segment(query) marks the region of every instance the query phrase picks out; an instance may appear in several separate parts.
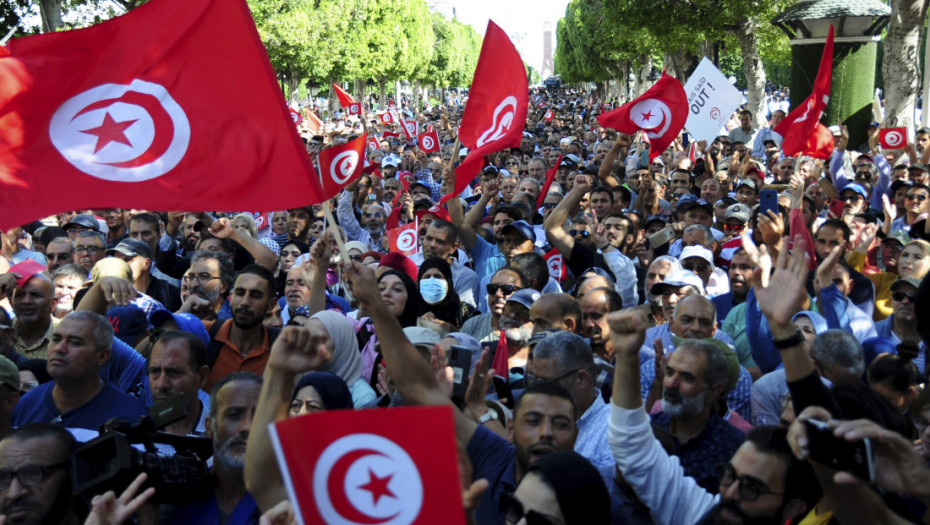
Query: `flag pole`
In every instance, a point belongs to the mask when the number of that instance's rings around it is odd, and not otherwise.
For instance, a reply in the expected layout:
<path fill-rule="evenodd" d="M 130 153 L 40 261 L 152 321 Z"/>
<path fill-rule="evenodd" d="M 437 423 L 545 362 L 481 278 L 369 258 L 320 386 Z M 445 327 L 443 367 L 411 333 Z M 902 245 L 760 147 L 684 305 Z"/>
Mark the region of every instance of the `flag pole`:
<path fill-rule="evenodd" d="M 330 209 L 330 200 L 328 199 L 322 203 L 325 225 L 327 224 L 331 229 L 342 259 L 345 264 L 349 264 L 351 261 L 345 248 L 345 244 L 340 231 L 338 223 L 335 220 Z M 319 157 L 318 155 L 315 161 L 318 175 L 319 173 L 321 184 L 322 182 L 322 171 L 320 170 Z"/>

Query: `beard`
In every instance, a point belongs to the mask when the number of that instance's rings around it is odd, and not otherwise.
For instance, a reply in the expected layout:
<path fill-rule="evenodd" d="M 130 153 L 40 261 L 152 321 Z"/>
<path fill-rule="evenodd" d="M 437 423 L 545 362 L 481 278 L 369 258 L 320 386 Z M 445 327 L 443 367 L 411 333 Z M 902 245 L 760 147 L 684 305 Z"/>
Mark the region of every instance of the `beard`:
<path fill-rule="evenodd" d="M 525 346 L 529 341 L 532 336 L 532 327 L 528 325 L 525 325 L 517 327 L 509 326 L 504 328 L 505 336 L 508 341 Z"/>
<path fill-rule="evenodd" d="M 706 390 L 691 397 L 687 397 L 680 394 L 680 390 L 667 388 L 663 390 L 662 407 L 663 412 L 672 417 L 690 418 L 699 414 L 703 409 L 705 405 L 707 394 Z M 679 398 L 680 401 L 666 399 L 668 397 Z"/>
<path fill-rule="evenodd" d="M 214 460 L 228 469 L 244 469 L 245 459 L 245 454 L 237 454 L 230 449 L 234 446 L 245 445 L 248 441 L 242 436 L 237 434 L 220 443 L 214 442 Z"/>

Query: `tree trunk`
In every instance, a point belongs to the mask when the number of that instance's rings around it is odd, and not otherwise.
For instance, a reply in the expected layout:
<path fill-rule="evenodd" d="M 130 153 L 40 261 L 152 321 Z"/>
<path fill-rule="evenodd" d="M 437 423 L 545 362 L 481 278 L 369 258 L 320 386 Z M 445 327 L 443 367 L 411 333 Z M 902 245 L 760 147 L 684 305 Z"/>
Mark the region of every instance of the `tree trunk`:
<path fill-rule="evenodd" d="M 766 113 L 765 94 L 766 76 L 759 52 L 755 23 L 748 18 L 738 24 L 735 32 L 740 44 L 743 66 L 743 72 L 747 82 L 747 96 L 748 102 L 746 108 L 753 114 L 753 126 L 760 128 L 766 125 Z"/>
<path fill-rule="evenodd" d="M 300 74 L 296 71 L 292 70 L 285 74 L 285 78 L 286 92 L 288 103 L 293 106 L 297 106 L 299 97 L 299 88 Z"/>
<path fill-rule="evenodd" d="M 884 81 L 885 109 L 885 121 L 882 127 L 913 126 L 920 73 L 918 63 L 918 54 L 921 30 L 925 19 L 928 4 L 927 0 L 891 0 L 892 13 L 885 40 L 885 49 L 882 67 Z"/>
<path fill-rule="evenodd" d="M 633 97 L 637 97 L 646 91 L 650 87 L 648 77 L 652 69 L 652 56 L 644 54 L 640 57 L 639 64 L 635 71 L 635 76 L 633 88 L 634 92 Z"/>
<path fill-rule="evenodd" d="M 335 90 L 332 86 L 336 81 L 335 77 L 331 77 L 329 84 L 327 115 L 321 117 L 325 119 L 333 115 L 340 106 Z"/>
<path fill-rule="evenodd" d="M 388 106 L 388 102 L 386 90 L 386 78 L 383 76 L 378 79 L 379 85 L 379 95 L 381 106 L 386 109 Z"/>
<path fill-rule="evenodd" d="M 684 49 L 680 49 L 675 52 L 664 57 L 665 71 L 670 76 L 674 77 L 684 84 L 687 80 L 687 72 L 692 61 L 692 55 Z"/>
<path fill-rule="evenodd" d="M 62 26 L 61 5 L 61 0 L 40 0 L 39 4 L 42 24 L 42 31 L 45 33 L 53 32 Z"/>

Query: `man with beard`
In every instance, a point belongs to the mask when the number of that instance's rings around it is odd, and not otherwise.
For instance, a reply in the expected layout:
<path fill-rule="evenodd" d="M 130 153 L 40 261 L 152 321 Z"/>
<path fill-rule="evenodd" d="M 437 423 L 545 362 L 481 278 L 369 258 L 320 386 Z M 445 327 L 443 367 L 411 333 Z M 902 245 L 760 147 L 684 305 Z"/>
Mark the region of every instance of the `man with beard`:
<path fill-rule="evenodd" d="M 541 293 L 531 288 L 524 288 L 513 293 L 507 300 L 500 316 L 499 325 L 504 334 L 507 345 L 509 368 L 525 368 L 529 355 L 529 341 L 533 334 L 533 325 L 529 313 L 532 304 L 541 297 Z M 504 373 L 499 374 L 506 377 Z"/>
<path fill-rule="evenodd" d="M 173 509 L 170 522 L 179 524 L 200 523 L 227 523 L 237 525 L 257 522 L 260 512 L 254 499 L 246 490 L 244 472 L 246 449 L 253 419 L 262 387 L 262 377 L 249 372 L 235 372 L 218 380 L 212 391 L 210 406 L 210 415 L 205 421 L 207 437 L 212 438 L 214 451 L 212 472 L 214 484 L 212 497 L 202 502 L 196 502 Z"/>
<path fill-rule="evenodd" d="M 889 340 L 897 346 L 906 341 L 914 343 L 920 350 L 918 354 L 911 359 L 922 375 L 925 373 L 927 363 L 925 343 L 918 333 L 915 307 L 916 293 L 920 283 L 919 279 L 911 277 L 898 279 L 891 286 L 893 312 L 891 316 L 874 324 L 878 336 Z"/>
<path fill-rule="evenodd" d="M 581 300 L 582 318 L 582 334 L 588 338 L 593 353 L 608 362 L 612 359 L 613 349 L 608 335 L 609 333 L 607 319 L 609 313 L 621 310 L 623 306 L 620 296 L 613 289 L 605 287 L 599 287 L 585 293 Z"/>
<path fill-rule="evenodd" d="M 745 302 L 747 296 L 752 284 L 753 271 L 756 266 L 743 248 L 739 247 L 733 252 L 728 271 L 728 275 L 730 286 L 730 291 L 711 299 L 716 307 L 717 321 L 722 323 L 733 308 Z"/>
<path fill-rule="evenodd" d="M 74 256 L 75 254 L 75 262 L 81 266 L 89 273 L 95 264 L 106 256 L 106 246 L 104 234 L 94 231 L 86 230 L 79 233 L 75 241 Z"/>
<path fill-rule="evenodd" d="M 557 382 L 568 390 L 574 401 L 576 413 L 580 415 L 577 422 L 578 433 L 573 450 L 587 459 L 597 468 L 612 467 L 614 463 L 607 441 L 607 423 L 610 411 L 597 386 L 598 368 L 595 364 L 590 348 L 583 338 L 576 334 L 564 331 L 549 334 L 533 348 L 531 355 L 533 373 L 527 375 L 527 383 L 532 384 L 539 381 L 550 381 Z"/>
<path fill-rule="evenodd" d="M 721 468 L 718 477 L 720 495 L 714 495 L 684 477 L 684 470 L 677 460 L 673 460 L 653 436 L 651 421 L 643 406 L 638 375 L 639 359 L 638 347 L 645 339 L 645 320 L 633 310 L 612 314 L 609 321 L 617 357 L 609 430 L 609 441 L 617 466 L 640 500 L 653 511 L 653 516 L 657 523 L 683 525 L 699 524 L 732 525 L 745 524 L 776 525 L 804 515 L 820 497 L 820 487 L 814 482 L 813 471 L 809 465 L 796 459 L 787 444 L 786 430 L 774 427 L 758 427 L 749 432 L 747 439 Z M 698 371 L 689 387 L 708 386 L 704 376 Z M 689 354 L 698 362 L 703 352 L 697 344 Z"/>
<path fill-rule="evenodd" d="M 498 342 L 500 334 L 500 319 L 507 300 L 512 294 L 521 289 L 526 287 L 528 280 L 521 271 L 511 266 L 504 266 L 494 273 L 490 283 L 486 286 L 489 308 L 489 312 L 468 319 L 462 326 L 461 331 L 475 338 L 480 342 Z"/>
<path fill-rule="evenodd" d="M 74 523 L 76 519 L 70 508 L 72 492 L 70 469 L 70 454 L 76 443 L 71 433 L 59 426 L 44 422 L 26 425 L 15 430 L 0 442 L 0 514 L 6 517 L 5 523 L 12 525 L 24 525 L 41 524 L 54 525 Z"/>
<path fill-rule="evenodd" d="M 233 275 L 233 264 L 229 256 L 222 252 L 203 250 L 192 253 L 190 269 L 183 275 L 182 282 L 181 298 L 183 303 L 178 313 L 192 313 L 202 320 L 210 320 L 215 319 L 222 322 L 232 317 L 232 310 L 227 295 L 232 283 Z"/>
<path fill-rule="evenodd" d="M 387 216 L 385 208 L 380 204 L 373 201 L 365 201 L 361 208 L 361 218 L 356 217 L 353 204 L 355 192 L 359 186 L 356 182 L 346 188 L 338 197 L 336 213 L 340 225 L 346 230 L 347 240 L 360 242 L 366 245 L 371 251 L 384 252 L 382 244 Z"/>
<path fill-rule="evenodd" d="M 12 424 L 17 427 L 30 423 L 51 422 L 67 428 L 80 428 L 96 432 L 105 422 L 114 417 L 132 421 L 148 412 L 137 399 L 122 392 L 101 378 L 101 371 L 110 359 L 114 342 L 113 328 L 107 318 L 97 313 L 86 311 L 77 311 L 66 316 L 57 326 L 48 348 L 47 361 L 47 370 L 53 381 L 37 386 L 21 399 L 13 413 Z"/>
<path fill-rule="evenodd" d="M 309 244 L 309 231 L 313 215 L 310 207 L 300 207 L 288 210 L 286 227 L 286 231 L 288 239 L 295 239 L 303 242 Z"/>
<path fill-rule="evenodd" d="M 234 283 L 230 301 L 233 318 L 224 322 L 214 321 L 209 328 L 212 341 L 208 351 L 208 364 L 211 368 L 207 387 L 211 387 L 228 374 L 239 371 L 247 371 L 261 375 L 267 362 L 272 339 L 267 328 L 263 324 L 266 314 L 275 306 L 274 277 L 268 269 L 252 263 L 241 270 Z"/>
<path fill-rule="evenodd" d="M 74 261 L 74 245 L 69 237 L 65 236 L 56 238 L 50 241 L 46 247 L 45 253 L 49 271 L 53 272 L 60 267 L 67 264 L 72 264 Z"/>
<path fill-rule="evenodd" d="M 107 248 L 112 248 L 128 236 L 128 228 L 125 219 L 124 210 L 120 209 L 105 209 L 100 211 L 100 216 L 104 218 L 107 226 Z"/>
<path fill-rule="evenodd" d="M 201 237 L 200 231 L 205 227 L 196 214 L 188 214 L 185 218 L 182 230 L 183 236 L 182 246 L 180 252 L 185 255 L 189 255 L 196 251 L 196 247 Z"/>

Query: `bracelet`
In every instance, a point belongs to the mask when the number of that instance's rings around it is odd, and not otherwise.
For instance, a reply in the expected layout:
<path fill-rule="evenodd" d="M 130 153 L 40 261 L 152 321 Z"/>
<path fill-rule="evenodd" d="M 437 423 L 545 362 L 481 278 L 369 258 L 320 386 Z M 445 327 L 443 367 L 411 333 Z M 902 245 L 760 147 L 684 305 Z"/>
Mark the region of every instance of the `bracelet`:
<path fill-rule="evenodd" d="M 773 345 L 776 349 L 780 350 L 792 348 L 800 345 L 806 340 L 803 334 L 799 329 L 795 334 L 789 337 L 782 339 L 777 339 L 773 340 Z"/>

